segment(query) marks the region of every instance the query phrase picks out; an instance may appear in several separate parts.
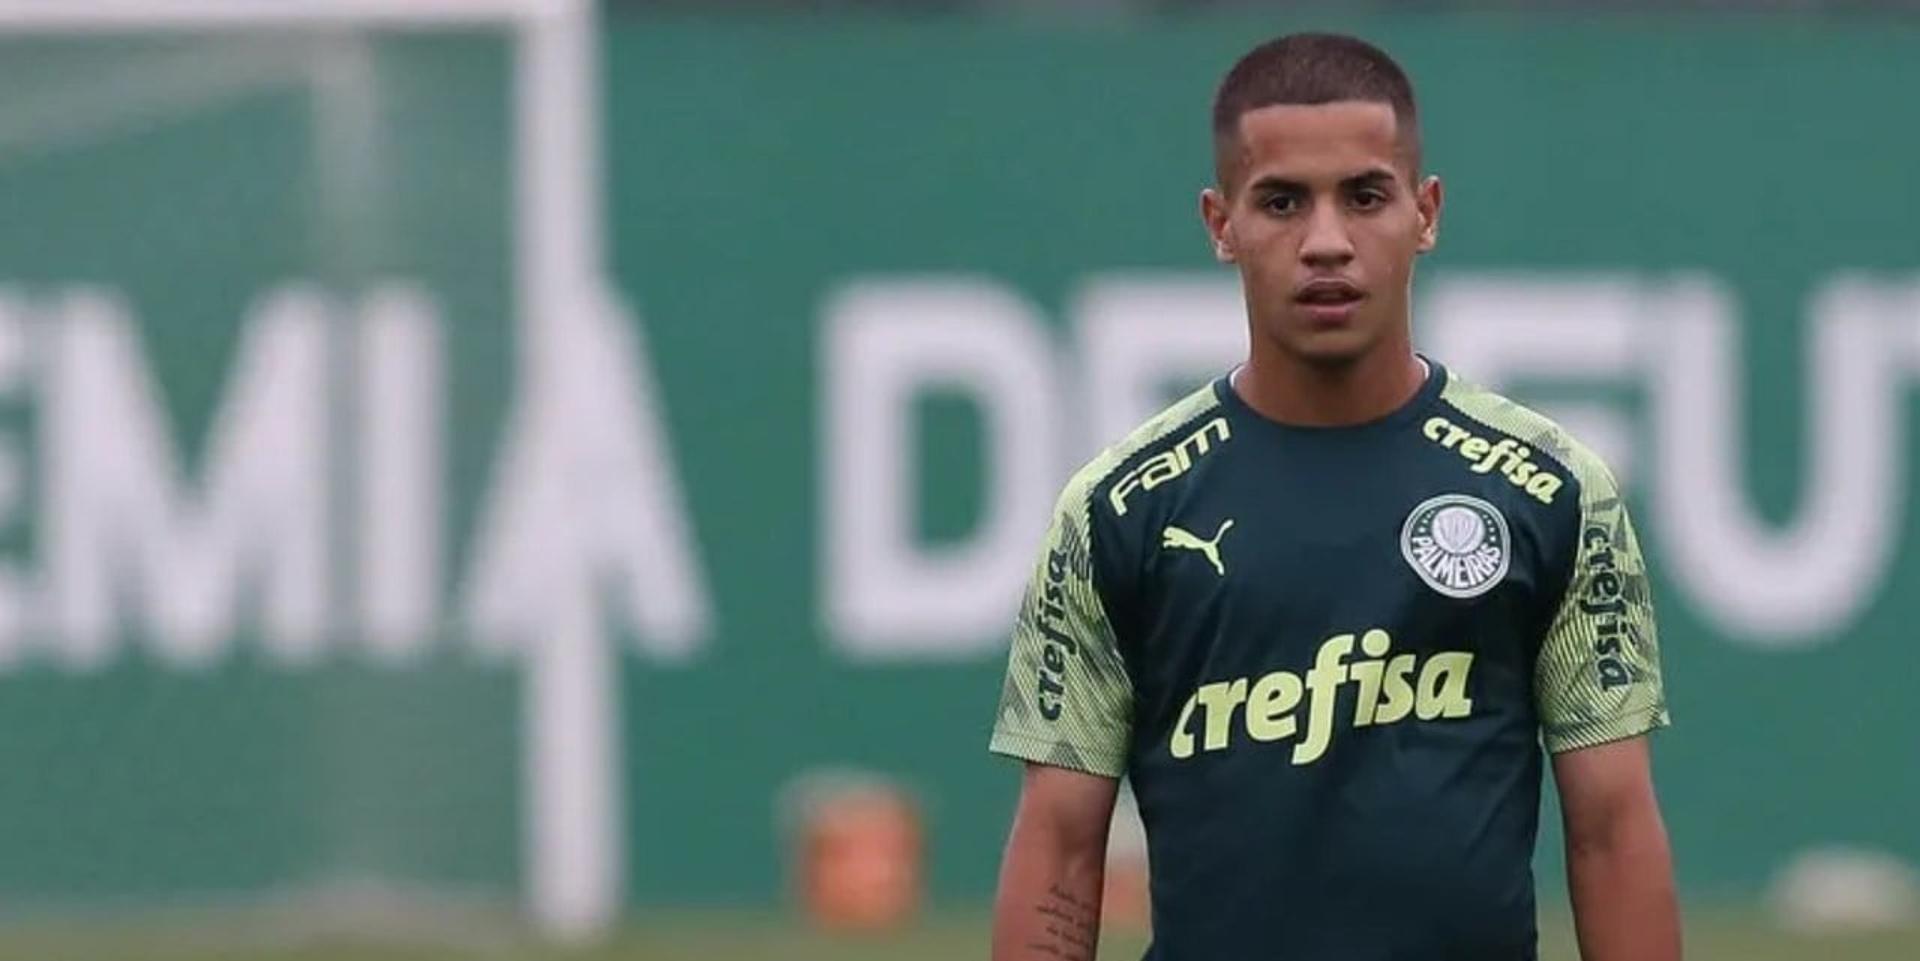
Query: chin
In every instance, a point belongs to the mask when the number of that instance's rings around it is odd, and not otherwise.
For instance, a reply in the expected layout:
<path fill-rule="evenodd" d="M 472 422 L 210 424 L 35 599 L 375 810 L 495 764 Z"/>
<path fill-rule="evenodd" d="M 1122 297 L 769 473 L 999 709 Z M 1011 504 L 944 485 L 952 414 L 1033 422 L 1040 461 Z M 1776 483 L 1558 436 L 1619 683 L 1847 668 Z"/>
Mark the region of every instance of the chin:
<path fill-rule="evenodd" d="M 1364 356 L 1364 352 L 1327 350 L 1302 350 L 1296 352 L 1295 356 L 1310 366 L 1328 371 L 1343 371 L 1355 367 Z"/>
<path fill-rule="evenodd" d="M 1309 332 L 1292 331 L 1290 336 L 1282 336 L 1275 339 L 1283 351 L 1308 364 L 1330 368 L 1348 367 L 1360 361 L 1374 351 L 1379 339 L 1357 330 L 1346 329 Z"/>

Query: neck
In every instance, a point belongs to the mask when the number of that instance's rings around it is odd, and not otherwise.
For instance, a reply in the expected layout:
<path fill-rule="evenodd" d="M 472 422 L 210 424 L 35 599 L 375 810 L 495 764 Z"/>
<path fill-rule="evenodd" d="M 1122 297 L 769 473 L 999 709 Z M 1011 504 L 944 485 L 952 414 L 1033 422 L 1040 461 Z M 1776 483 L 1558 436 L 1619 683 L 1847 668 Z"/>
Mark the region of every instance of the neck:
<path fill-rule="evenodd" d="M 1247 405 L 1264 417 L 1285 424 L 1308 427 L 1336 427 L 1363 424 L 1382 418 L 1408 403 L 1421 388 L 1428 374 L 1425 364 L 1414 356 L 1409 342 L 1397 340 L 1350 362 L 1338 364 L 1315 363 L 1257 343 L 1246 364 L 1234 373 L 1230 383 Z"/>

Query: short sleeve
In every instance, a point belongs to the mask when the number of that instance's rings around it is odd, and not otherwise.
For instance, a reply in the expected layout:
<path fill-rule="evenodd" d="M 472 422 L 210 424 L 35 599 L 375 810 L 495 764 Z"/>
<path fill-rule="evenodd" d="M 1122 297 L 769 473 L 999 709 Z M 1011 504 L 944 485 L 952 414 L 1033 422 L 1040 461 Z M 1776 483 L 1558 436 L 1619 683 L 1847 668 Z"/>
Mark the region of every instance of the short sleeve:
<path fill-rule="evenodd" d="M 1545 637 L 1536 667 L 1535 694 L 1544 743 L 1549 752 L 1559 753 L 1640 735 L 1669 723 L 1659 657 L 1659 647 L 1647 571 L 1628 511 L 1609 473 L 1596 462 L 1582 476 L 1581 515 L 1568 587 Z"/>
<path fill-rule="evenodd" d="M 1114 630 L 1095 580 L 1088 486 L 1078 479 L 1062 494 L 1018 611 L 997 718 L 990 742 L 991 752 L 1034 762 L 1118 778 L 1124 773 L 1132 719 L 1132 685 L 1118 649 Z"/>

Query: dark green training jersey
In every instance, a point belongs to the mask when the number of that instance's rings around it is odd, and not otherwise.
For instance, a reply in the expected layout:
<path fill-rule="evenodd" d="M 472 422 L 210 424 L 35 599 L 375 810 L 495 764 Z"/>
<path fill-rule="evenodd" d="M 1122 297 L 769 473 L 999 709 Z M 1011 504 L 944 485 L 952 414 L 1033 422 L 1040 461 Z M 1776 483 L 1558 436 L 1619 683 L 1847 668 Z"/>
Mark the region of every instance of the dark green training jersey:
<path fill-rule="evenodd" d="M 1148 835 L 1154 939 L 1150 960 L 1310 959 L 1503 961 L 1535 957 L 1532 861 L 1545 751 L 1562 752 L 1641 734 L 1667 723 L 1648 584 L 1632 526 L 1608 469 L 1550 420 L 1431 364 L 1427 383 L 1402 409 L 1366 425 L 1326 429 L 1281 425 L 1252 411 L 1223 377 L 1166 410 L 1081 470 L 1065 488 L 1019 615 L 991 750 L 1026 760 L 1130 779 Z"/>

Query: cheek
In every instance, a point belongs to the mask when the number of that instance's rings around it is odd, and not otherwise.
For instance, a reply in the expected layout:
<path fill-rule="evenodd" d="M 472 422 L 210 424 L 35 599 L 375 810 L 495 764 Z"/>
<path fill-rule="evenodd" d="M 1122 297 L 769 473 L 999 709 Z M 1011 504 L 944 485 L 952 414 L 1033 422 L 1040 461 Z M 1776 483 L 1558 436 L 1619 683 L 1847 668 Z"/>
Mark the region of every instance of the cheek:
<path fill-rule="evenodd" d="M 1290 289 L 1294 281 L 1295 263 L 1293 256 L 1279 244 L 1270 242 L 1248 250 L 1243 249 L 1237 259 L 1246 283 L 1253 288 L 1269 291 Z"/>
<path fill-rule="evenodd" d="M 1393 229 L 1381 231 L 1370 236 L 1367 246 L 1375 269 L 1398 275 L 1410 273 L 1412 261 L 1418 251 L 1419 238 L 1417 225 L 1402 230 L 1397 224 Z"/>
<path fill-rule="evenodd" d="M 1265 262 L 1271 267 L 1271 262 L 1289 257 L 1291 250 L 1287 232 L 1268 224 L 1255 220 L 1236 229 L 1234 235 L 1236 252 L 1244 259 L 1255 264 Z"/>

